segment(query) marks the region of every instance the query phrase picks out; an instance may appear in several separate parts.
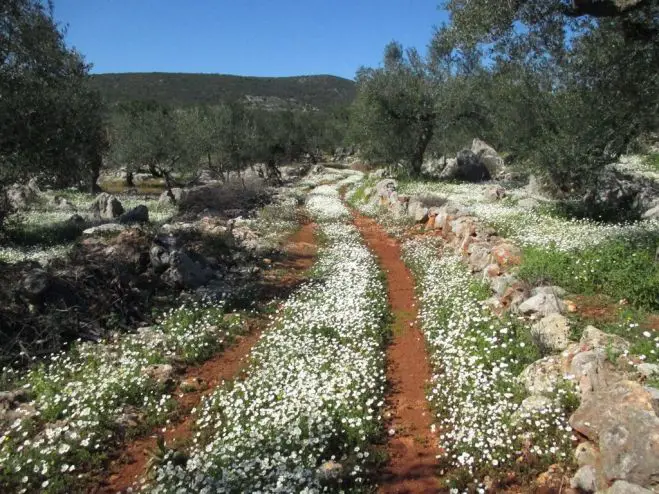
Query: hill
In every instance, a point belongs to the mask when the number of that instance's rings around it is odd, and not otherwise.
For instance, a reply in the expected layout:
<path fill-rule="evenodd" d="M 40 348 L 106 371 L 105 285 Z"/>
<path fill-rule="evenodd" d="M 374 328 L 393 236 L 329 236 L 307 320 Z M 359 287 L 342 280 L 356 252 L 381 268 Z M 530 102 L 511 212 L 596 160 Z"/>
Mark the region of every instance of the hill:
<path fill-rule="evenodd" d="M 323 109 L 338 105 L 350 103 L 355 95 L 355 83 L 351 80 L 329 75 L 321 75 L 286 77 L 255 77 L 213 74 L 163 73 L 110 73 L 93 75 L 90 82 L 109 104 L 133 100 L 152 100 L 177 106 L 186 106 L 200 104 L 210 104 L 226 101 L 242 100 L 254 105 L 273 109 L 291 107 L 309 107 Z"/>

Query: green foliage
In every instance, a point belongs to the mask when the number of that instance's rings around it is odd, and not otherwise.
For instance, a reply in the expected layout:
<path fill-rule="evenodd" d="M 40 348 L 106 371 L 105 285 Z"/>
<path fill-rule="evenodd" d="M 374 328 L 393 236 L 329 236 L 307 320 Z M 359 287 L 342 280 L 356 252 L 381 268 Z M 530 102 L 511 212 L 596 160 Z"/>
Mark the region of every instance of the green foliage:
<path fill-rule="evenodd" d="M 210 74 L 157 73 L 124 73 L 120 74 L 99 74 L 91 76 L 90 85 L 101 93 L 106 101 L 111 104 L 151 100 L 161 104 L 180 107 L 193 106 L 210 106 L 235 102 L 249 102 L 255 109 L 278 110 L 301 109 L 313 107 L 323 110 L 330 110 L 337 106 L 345 106 L 353 100 L 355 95 L 355 86 L 353 81 L 334 76 L 324 75 L 293 77 L 251 77 Z"/>
<path fill-rule="evenodd" d="M 654 152 L 646 156 L 645 161 L 646 165 L 656 172 L 659 172 L 659 152 Z"/>
<path fill-rule="evenodd" d="M 103 129 L 103 109 L 98 95 L 86 86 L 88 67 L 78 53 L 65 46 L 63 35 L 44 3 L 36 0 L 7 0 L 0 7 L 0 137 L 0 181 L 4 184 L 37 176 L 56 185 L 77 184 L 83 180 L 93 186 L 97 178 L 105 145 Z"/>
<path fill-rule="evenodd" d="M 518 276 L 532 283 L 541 282 L 550 282 L 561 286 L 574 293 L 585 294 L 603 293 L 617 299 L 625 299 L 635 306 L 656 310 L 659 306 L 659 266 L 654 260 L 657 238 L 637 239 L 633 242 L 623 241 L 615 241 L 577 252 L 563 252 L 536 247 L 526 247 L 523 252 L 523 260 Z"/>
<path fill-rule="evenodd" d="M 359 146 L 364 157 L 373 161 L 382 161 L 390 163 L 403 162 L 407 171 L 413 175 L 419 175 L 424 153 L 434 133 L 437 115 L 435 107 L 436 95 L 436 87 L 425 63 L 415 50 L 410 50 L 405 54 L 401 45 L 392 42 L 385 49 L 384 67 L 375 69 L 362 67 L 357 74 L 357 98 L 353 106 L 351 124 L 352 139 Z"/>

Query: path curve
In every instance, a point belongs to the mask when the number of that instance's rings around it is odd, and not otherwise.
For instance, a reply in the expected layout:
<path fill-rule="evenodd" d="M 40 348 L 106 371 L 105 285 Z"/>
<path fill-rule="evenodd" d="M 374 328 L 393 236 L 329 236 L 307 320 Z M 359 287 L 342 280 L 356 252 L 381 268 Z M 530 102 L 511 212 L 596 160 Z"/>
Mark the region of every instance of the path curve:
<path fill-rule="evenodd" d="M 401 494 L 405 493 L 428 494 L 440 492 L 437 455 L 437 437 L 431 432 L 432 416 L 425 395 L 425 385 L 430 381 L 431 373 L 423 335 L 417 326 L 417 311 L 413 277 L 402 260 L 400 246 L 376 221 L 353 211 L 354 223 L 361 233 L 367 245 L 376 255 L 387 278 L 388 296 L 394 319 L 392 341 L 387 350 L 387 378 L 391 388 L 387 402 L 387 410 L 392 415 L 386 429 L 394 431 L 387 442 L 388 463 L 379 480 L 379 492 L 383 494 Z"/>
<path fill-rule="evenodd" d="M 201 378 L 209 384 L 206 390 L 185 394 L 178 399 L 182 410 L 182 417 L 162 433 L 167 446 L 181 444 L 191 437 L 194 420 L 190 412 L 201 400 L 204 396 L 209 394 L 224 381 L 238 378 L 247 363 L 246 358 L 261 336 L 262 330 L 268 321 L 264 319 L 261 324 L 254 327 L 245 335 L 239 338 L 236 344 L 199 366 L 189 368 L 182 379 L 192 376 Z M 156 447 L 157 434 L 155 430 L 151 435 L 139 438 L 126 445 L 119 458 L 112 463 L 108 477 L 102 486 L 89 491 L 99 493 L 113 493 L 123 492 L 138 483 L 146 472 L 151 451 Z M 283 246 L 285 260 L 276 266 L 282 270 L 272 284 L 278 284 L 284 293 L 288 293 L 300 280 L 300 276 L 313 265 L 317 248 L 315 236 L 316 225 L 312 223 L 304 223 L 298 231 L 289 237 Z"/>

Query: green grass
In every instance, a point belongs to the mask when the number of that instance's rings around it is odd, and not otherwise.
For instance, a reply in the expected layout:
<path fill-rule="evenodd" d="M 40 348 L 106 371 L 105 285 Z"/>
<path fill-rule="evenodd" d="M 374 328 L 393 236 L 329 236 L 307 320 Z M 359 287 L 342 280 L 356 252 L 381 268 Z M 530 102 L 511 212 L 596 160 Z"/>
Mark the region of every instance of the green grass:
<path fill-rule="evenodd" d="M 617 299 L 625 299 L 635 307 L 651 310 L 659 310 L 659 264 L 654 260 L 658 239 L 656 234 L 632 242 L 626 241 L 614 241 L 577 252 L 566 252 L 552 251 L 539 247 L 527 247 L 523 249 L 523 261 L 519 271 L 519 277 L 533 284 L 548 283 L 559 285 L 573 293 L 589 295 L 601 293 Z"/>
<path fill-rule="evenodd" d="M 659 172 L 659 152 L 655 152 L 646 156 L 644 160 L 644 163 L 655 172 Z"/>

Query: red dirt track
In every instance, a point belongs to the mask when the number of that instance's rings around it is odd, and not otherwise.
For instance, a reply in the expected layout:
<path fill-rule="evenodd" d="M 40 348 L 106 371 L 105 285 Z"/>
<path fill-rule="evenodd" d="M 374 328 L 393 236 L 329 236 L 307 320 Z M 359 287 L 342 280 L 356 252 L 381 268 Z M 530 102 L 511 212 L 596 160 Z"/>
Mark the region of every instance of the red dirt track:
<path fill-rule="evenodd" d="M 385 494 L 421 493 L 427 494 L 440 492 L 437 457 L 439 453 L 436 437 L 431 432 L 432 417 L 425 396 L 425 386 L 431 375 L 423 336 L 416 324 L 417 309 L 412 276 L 402 260 L 399 243 L 392 238 L 373 220 L 353 211 L 354 222 L 364 238 L 367 245 L 377 257 L 386 275 L 388 284 L 388 296 L 394 318 L 393 339 L 387 351 L 387 377 L 391 388 L 388 400 L 388 410 L 392 416 L 387 428 L 396 431 L 389 438 L 386 447 L 389 459 L 386 467 L 380 478 L 379 492 Z"/>

